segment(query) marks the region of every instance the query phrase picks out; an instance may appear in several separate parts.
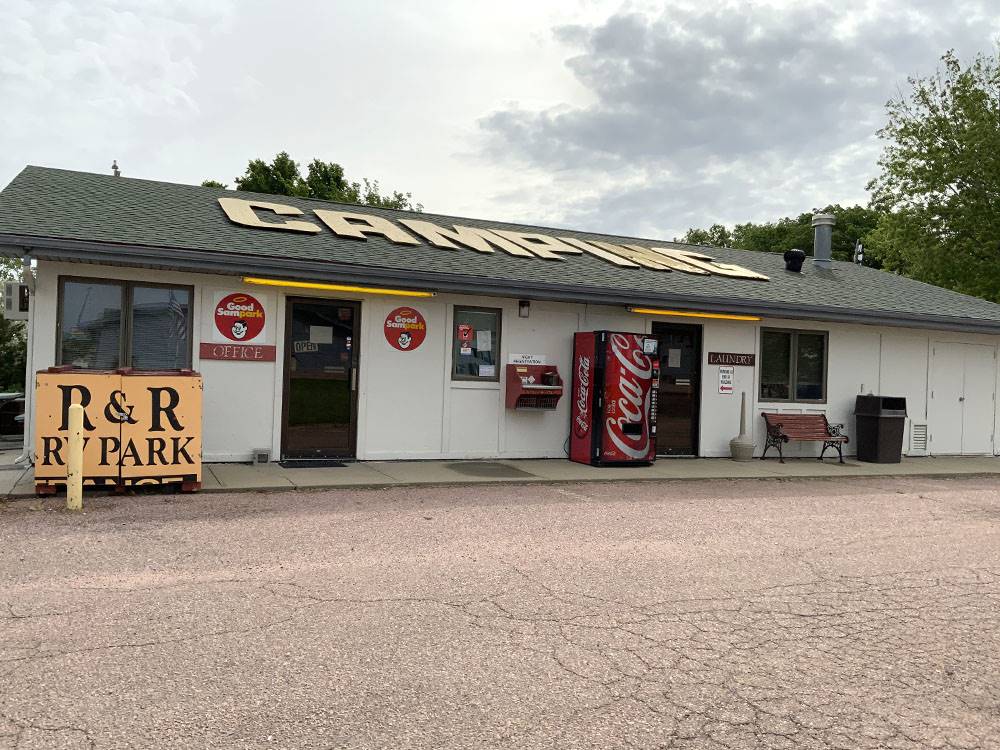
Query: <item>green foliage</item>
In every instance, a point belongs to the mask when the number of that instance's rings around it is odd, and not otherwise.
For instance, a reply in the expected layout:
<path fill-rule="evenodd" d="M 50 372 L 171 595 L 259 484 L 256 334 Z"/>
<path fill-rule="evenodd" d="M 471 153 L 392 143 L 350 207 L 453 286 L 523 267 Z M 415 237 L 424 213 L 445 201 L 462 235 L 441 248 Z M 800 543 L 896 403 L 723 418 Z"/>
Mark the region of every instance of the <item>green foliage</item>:
<path fill-rule="evenodd" d="M 341 164 L 315 159 L 309 164 L 304 178 L 299 166 L 284 150 L 269 164 L 259 159 L 250 161 L 243 176 L 235 178 L 236 189 L 242 191 L 294 196 L 388 208 L 421 211 L 422 205 L 413 203 L 411 193 L 396 192 L 382 194 L 378 181 L 364 178 L 360 181 L 348 181 Z M 207 180 L 201 185 L 212 187 L 226 187 L 215 180 Z"/>
<path fill-rule="evenodd" d="M 719 224 L 714 224 L 708 229 L 697 229 L 693 228 L 689 229 L 681 241 L 688 243 L 700 245 L 707 245 L 719 247 L 734 247 L 734 242 L 731 231 L 723 225 Z"/>
<path fill-rule="evenodd" d="M 351 192 L 351 185 L 347 179 L 341 165 L 331 162 L 324 162 L 315 158 L 308 166 L 305 184 L 310 197 L 339 202 L 361 203 L 357 194 Z"/>
<path fill-rule="evenodd" d="M 930 283 L 1000 302 L 1000 62 L 997 57 L 980 54 L 965 68 L 952 51 L 942 57 L 943 69 L 926 79 L 910 79 L 911 92 L 887 103 L 888 123 L 878 134 L 886 142 L 880 161 L 881 175 L 869 184 L 875 206 L 884 213 L 873 238 L 886 267 Z"/>
<path fill-rule="evenodd" d="M 26 349 L 26 334 L 24 322 L 18 321 L 9 321 L 0 315 L 0 391 L 23 391 L 25 383 Z M 20 279 L 22 263 L 19 259 L 0 258 L 0 281 Z"/>
<path fill-rule="evenodd" d="M 789 249 L 798 248 L 810 253 L 813 245 L 812 211 L 793 217 L 784 217 L 773 222 L 737 224 L 731 229 L 716 223 L 708 229 L 689 229 L 681 241 L 690 243 L 768 252 L 783 252 Z M 829 205 L 822 212 L 832 213 L 836 218 L 832 241 L 833 258 L 848 261 L 853 260 L 855 242 L 860 238 L 864 243 L 877 226 L 880 215 L 878 211 L 860 206 L 843 207 L 839 205 Z M 872 265 L 872 257 L 867 257 L 865 265 Z"/>
<path fill-rule="evenodd" d="M 309 197 L 309 188 L 303 179 L 296 162 L 285 152 L 280 152 L 269 165 L 261 159 L 250 160 L 243 176 L 234 178 L 237 190 L 262 193 L 304 197 Z"/>
<path fill-rule="evenodd" d="M 202 187 L 207 187 L 225 189 L 228 187 L 227 185 L 217 181 L 213 180 L 204 180 L 201 184 Z"/>

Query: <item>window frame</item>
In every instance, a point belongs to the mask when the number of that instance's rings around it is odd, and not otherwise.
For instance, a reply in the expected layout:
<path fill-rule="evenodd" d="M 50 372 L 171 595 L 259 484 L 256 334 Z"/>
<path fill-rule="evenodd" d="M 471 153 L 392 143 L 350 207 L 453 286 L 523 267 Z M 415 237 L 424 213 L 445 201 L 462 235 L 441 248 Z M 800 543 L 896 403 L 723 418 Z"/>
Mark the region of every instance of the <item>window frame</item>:
<path fill-rule="evenodd" d="M 116 370 L 129 369 L 139 372 L 181 372 L 193 369 L 193 342 L 195 307 L 195 285 L 177 284 L 97 277 L 61 275 L 58 278 L 56 321 L 55 360 L 56 366 L 66 366 L 63 361 L 62 316 L 64 304 L 64 289 L 67 282 L 77 283 L 98 284 L 118 287 L 121 293 L 122 310 L 119 345 L 119 366 Z M 189 294 L 189 311 L 186 334 L 187 344 L 187 366 L 165 370 L 150 370 L 134 368 L 131 363 L 132 351 L 132 310 L 135 287 L 186 290 Z M 102 372 L 107 370 L 94 370 L 94 372 Z"/>
<path fill-rule="evenodd" d="M 758 392 L 758 398 L 759 402 L 819 404 L 826 404 L 828 395 L 829 357 L 829 331 L 820 329 L 804 329 L 761 327 L 759 340 L 760 354 L 760 366 Z M 764 397 L 763 392 L 764 385 L 763 378 L 764 359 L 763 342 L 763 337 L 764 333 L 778 333 L 790 335 L 789 348 L 789 398 Z M 819 335 L 823 337 L 823 356 L 822 397 L 818 399 L 800 399 L 795 397 L 798 384 L 798 339 L 800 334 L 811 335 Z"/>
<path fill-rule="evenodd" d="M 503 309 L 498 307 L 490 307 L 463 305 L 453 305 L 450 348 L 450 373 L 452 382 L 481 383 L 500 383 L 500 369 L 502 330 Z M 457 324 L 458 313 L 467 311 L 482 313 L 492 313 L 496 315 L 496 340 L 495 347 L 497 362 L 495 362 L 495 372 L 493 377 L 466 375 L 456 373 L 456 349 L 455 345 L 457 333 Z"/>

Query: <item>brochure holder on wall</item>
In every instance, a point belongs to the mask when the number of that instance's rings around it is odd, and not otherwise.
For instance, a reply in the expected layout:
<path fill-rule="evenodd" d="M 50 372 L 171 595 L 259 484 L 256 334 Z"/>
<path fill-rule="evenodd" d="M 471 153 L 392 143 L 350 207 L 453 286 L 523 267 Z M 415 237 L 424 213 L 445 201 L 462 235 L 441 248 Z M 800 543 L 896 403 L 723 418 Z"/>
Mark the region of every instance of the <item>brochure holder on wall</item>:
<path fill-rule="evenodd" d="M 555 365 L 507 364 L 506 369 L 506 405 L 507 409 L 526 410 L 555 410 L 563 392 L 563 382 Z"/>

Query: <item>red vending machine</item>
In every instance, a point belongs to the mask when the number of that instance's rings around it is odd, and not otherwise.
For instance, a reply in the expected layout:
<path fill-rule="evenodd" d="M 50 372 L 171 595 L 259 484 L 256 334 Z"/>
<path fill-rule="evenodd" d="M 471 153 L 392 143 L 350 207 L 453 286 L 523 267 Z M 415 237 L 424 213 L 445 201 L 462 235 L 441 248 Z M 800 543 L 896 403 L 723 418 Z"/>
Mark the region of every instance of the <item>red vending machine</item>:
<path fill-rule="evenodd" d="M 656 445 L 657 386 L 659 378 L 659 363 L 656 338 L 639 334 L 597 331 L 575 333 L 572 384 L 570 451 L 570 460 L 595 465 L 650 464 L 655 460 Z"/>

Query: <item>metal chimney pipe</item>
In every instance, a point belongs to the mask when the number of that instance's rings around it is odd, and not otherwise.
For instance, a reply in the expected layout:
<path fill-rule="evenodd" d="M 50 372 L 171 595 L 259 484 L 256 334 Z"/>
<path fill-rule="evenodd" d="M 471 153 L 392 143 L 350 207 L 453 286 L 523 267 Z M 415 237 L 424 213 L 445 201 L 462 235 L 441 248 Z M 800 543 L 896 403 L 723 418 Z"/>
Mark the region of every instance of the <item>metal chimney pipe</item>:
<path fill-rule="evenodd" d="M 836 220 L 834 214 L 816 213 L 812 219 L 814 234 L 813 263 L 818 268 L 830 268 L 832 257 L 832 230 Z"/>

